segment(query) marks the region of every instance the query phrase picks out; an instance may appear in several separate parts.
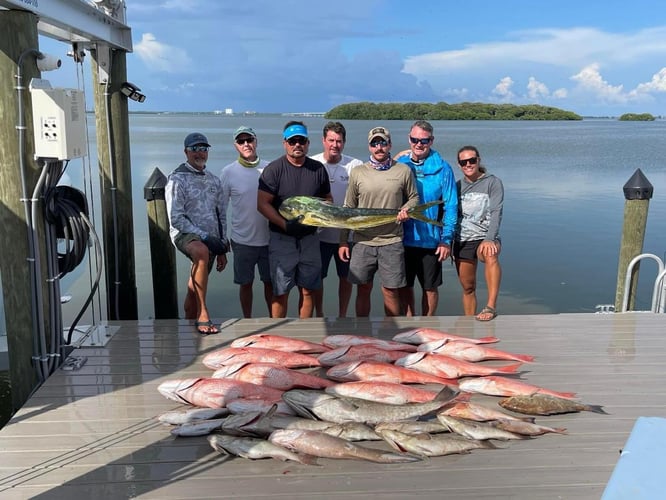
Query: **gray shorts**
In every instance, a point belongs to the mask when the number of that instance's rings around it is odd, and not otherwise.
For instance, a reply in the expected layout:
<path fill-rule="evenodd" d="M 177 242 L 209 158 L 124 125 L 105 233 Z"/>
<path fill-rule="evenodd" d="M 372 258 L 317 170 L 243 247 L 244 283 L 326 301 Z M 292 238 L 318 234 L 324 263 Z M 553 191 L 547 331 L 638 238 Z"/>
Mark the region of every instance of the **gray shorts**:
<path fill-rule="evenodd" d="M 361 243 L 355 244 L 351 252 L 350 267 L 348 278 L 352 284 L 366 284 L 372 282 L 375 274 L 378 270 L 383 287 L 393 289 L 406 287 L 406 279 L 403 244 L 401 242 L 380 246 L 372 246 Z"/>
<path fill-rule="evenodd" d="M 277 296 L 287 294 L 295 285 L 309 290 L 319 290 L 322 284 L 321 273 L 321 259 L 318 235 L 314 234 L 297 239 L 271 230 L 269 245 L 269 259 L 271 279 L 274 294 Z"/>
<path fill-rule="evenodd" d="M 234 279 L 234 283 L 240 285 L 244 285 L 252 283 L 255 277 L 255 265 L 258 269 L 261 282 L 271 283 L 268 253 L 268 246 L 251 246 L 237 243 L 232 240 L 231 244 L 233 259 Z"/>
<path fill-rule="evenodd" d="M 194 241 L 202 241 L 200 236 L 196 234 L 192 233 L 180 233 L 175 237 L 174 243 L 177 249 L 191 260 L 192 260 L 190 255 L 187 251 L 186 248 L 188 244 Z M 216 256 L 211 253 L 208 264 L 208 271 L 210 272 L 216 260 Z"/>

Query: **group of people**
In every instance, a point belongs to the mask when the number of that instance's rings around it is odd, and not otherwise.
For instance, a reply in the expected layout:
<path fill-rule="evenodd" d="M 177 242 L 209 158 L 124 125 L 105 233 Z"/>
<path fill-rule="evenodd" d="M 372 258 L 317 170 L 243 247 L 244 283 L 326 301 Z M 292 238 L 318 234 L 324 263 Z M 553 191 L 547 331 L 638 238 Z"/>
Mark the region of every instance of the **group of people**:
<path fill-rule="evenodd" d="M 244 318 L 252 317 L 254 270 L 258 270 L 270 318 L 286 317 L 290 291 L 297 287 L 299 318 L 323 316 L 323 281 L 333 259 L 338 277 L 338 317 L 345 317 L 356 285 L 355 313 L 358 317 L 369 316 L 375 273 L 380 277 L 385 316 L 416 315 L 414 285 L 417 279 L 422 289 L 421 315 L 436 315 L 444 261 L 453 258 L 462 288 L 464 313 L 484 322 L 494 319 L 501 278 L 499 230 L 502 216 L 503 188 L 501 180 L 486 171 L 476 146 L 463 146 L 456 155 L 463 176 L 456 182 L 451 166 L 432 147 L 435 139 L 432 124 L 418 119 L 408 131 L 409 148 L 393 157 L 391 134 L 384 126 L 373 127 L 368 134 L 369 160 L 365 162 L 345 155 L 346 129 L 340 122 L 329 122 L 323 127 L 322 153 L 309 157 L 310 139 L 305 123 L 291 120 L 284 126 L 282 137 L 285 154 L 270 163 L 258 157 L 258 136 L 251 127 L 240 127 L 232 135 L 239 159 L 223 168 L 219 176 L 206 169 L 210 143 L 202 133 L 189 133 L 184 142 L 186 161 L 170 174 L 165 192 L 171 237 L 175 247 L 192 261 L 184 312 L 202 334 L 218 333 L 206 305 L 207 279 L 215 262 L 218 273 L 227 267 L 227 252 L 233 252 L 233 274 Z M 313 196 L 351 209 L 378 208 L 397 210 L 396 221 L 365 229 L 330 229 L 304 225 L 297 219 L 287 220 L 278 212 L 282 201 L 293 196 Z M 477 315 L 476 280 L 478 261 L 484 262 L 488 296 L 486 305 Z M 440 221 L 442 226 L 411 218 L 410 211 L 421 204 L 438 201 L 422 211 L 425 218 Z M 227 212 L 230 208 L 231 230 L 227 233 Z"/>

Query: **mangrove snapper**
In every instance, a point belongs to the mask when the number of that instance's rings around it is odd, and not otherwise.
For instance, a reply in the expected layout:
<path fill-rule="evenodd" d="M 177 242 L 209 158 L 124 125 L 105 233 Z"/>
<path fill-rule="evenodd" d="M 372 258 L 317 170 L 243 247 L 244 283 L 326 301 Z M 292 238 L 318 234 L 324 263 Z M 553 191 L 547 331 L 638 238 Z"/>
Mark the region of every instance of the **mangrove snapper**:
<path fill-rule="evenodd" d="M 190 422 L 213 419 L 229 415 L 230 411 L 226 408 L 192 408 L 184 410 L 176 410 L 165 412 L 157 417 L 160 422 L 172 425 L 178 425 Z"/>
<path fill-rule="evenodd" d="M 219 419 L 201 420 L 182 424 L 171 429 L 171 434 L 175 436 L 187 437 L 207 435 L 222 427 L 226 419 L 227 418 L 221 418 Z"/>
<path fill-rule="evenodd" d="M 394 453 L 372 448 L 363 447 L 343 439 L 316 431 L 297 429 L 281 429 L 273 432 L 269 437 L 269 441 L 291 450 L 319 457 L 335 459 L 360 459 L 378 463 L 398 463 L 419 461 L 421 458 L 410 455 Z"/>
<path fill-rule="evenodd" d="M 515 440 L 526 439 L 527 436 L 504 430 L 485 423 L 466 420 L 452 417 L 439 413 L 437 417 L 441 424 L 449 428 L 451 432 L 454 432 L 469 439 L 484 440 L 490 439 L 503 440 Z"/>
<path fill-rule="evenodd" d="M 285 461 L 289 460 L 298 462 L 305 465 L 318 465 L 315 457 L 305 454 L 298 454 L 276 444 L 266 440 L 249 437 L 239 437 L 216 434 L 208 437 L 208 441 L 213 449 L 224 454 L 229 454 L 255 460 L 256 459 L 273 458 Z"/>
<path fill-rule="evenodd" d="M 338 423 L 353 422 L 359 422 L 373 425 L 378 423 L 414 419 L 438 410 L 447 405 L 458 393 L 448 387 L 444 387 L 433 401 L 424 403 L 412 403 L 400 405 L 394 405 L 352 398 L 342 398 L 319 391 L 298 389 L 285 392 L 283 398 L 298 414 L 308 418 L 324 420 Z"/>
<path fill-rule="evenodd" d="M 409 434 L 386 428 L 377 431 L 384 439 L 388 443 L 395 449 L 401 452 L 408 452 L 416 455 L 429 457 L 456 454 L 466 454 L 475 449 L 495 449 L 497 447 L 489 441 L 484 441 L 465 438 L 459 435 L 443 434 L 431 435 L 426 433 L 418 434 Z"/>

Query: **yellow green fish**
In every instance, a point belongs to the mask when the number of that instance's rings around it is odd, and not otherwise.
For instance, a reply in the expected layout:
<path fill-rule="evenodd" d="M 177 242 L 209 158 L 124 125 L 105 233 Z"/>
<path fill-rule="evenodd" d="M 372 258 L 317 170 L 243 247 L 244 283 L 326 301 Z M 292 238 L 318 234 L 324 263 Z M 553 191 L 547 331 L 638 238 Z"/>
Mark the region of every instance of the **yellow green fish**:
<path fill-rule="evenodd" d="M 395 222 L 399 209 L 362 208 L 350 208 L 338 206 L 318 198 L 305 196 L 294 196 L 284 200 L 279 209 L 280 214 L 287 220 L 298 219 L 301 224 L 312 226 L 358 230 Z M 437 226 L 442 226 L 442 222 L 424 217 L 423 212 L 430 207 L 443 203 L 440 199 L 408 209 L 408 217 Z"/>

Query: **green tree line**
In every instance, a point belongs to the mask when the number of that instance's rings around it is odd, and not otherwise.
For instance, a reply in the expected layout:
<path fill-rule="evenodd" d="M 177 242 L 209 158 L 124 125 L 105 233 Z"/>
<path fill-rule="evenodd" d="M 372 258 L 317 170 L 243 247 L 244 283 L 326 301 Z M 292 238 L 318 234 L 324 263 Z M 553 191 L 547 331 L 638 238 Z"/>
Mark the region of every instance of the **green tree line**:
<path fill-rule="evenodd" d="M 619 119 L 621 121 L 654 121 L 655 117 L 649 113 L 635 114 L 637 113 L 627 113 L 620 116 Z"/>
<path fill-rule="evenodd" d="M 557 108 L 531 104 L 527 105 L 476 103 L 466 102 L 454 104 L 449 104 L 444 102 L 434 103 L 385 103 L 359 102 L 345 104 L 334 107 L 324 115 L 329 119 L 396 120 L 415 120 L 419 119 L 432 120 L 579 120 L 583 118 L 575 113 Z"/>

